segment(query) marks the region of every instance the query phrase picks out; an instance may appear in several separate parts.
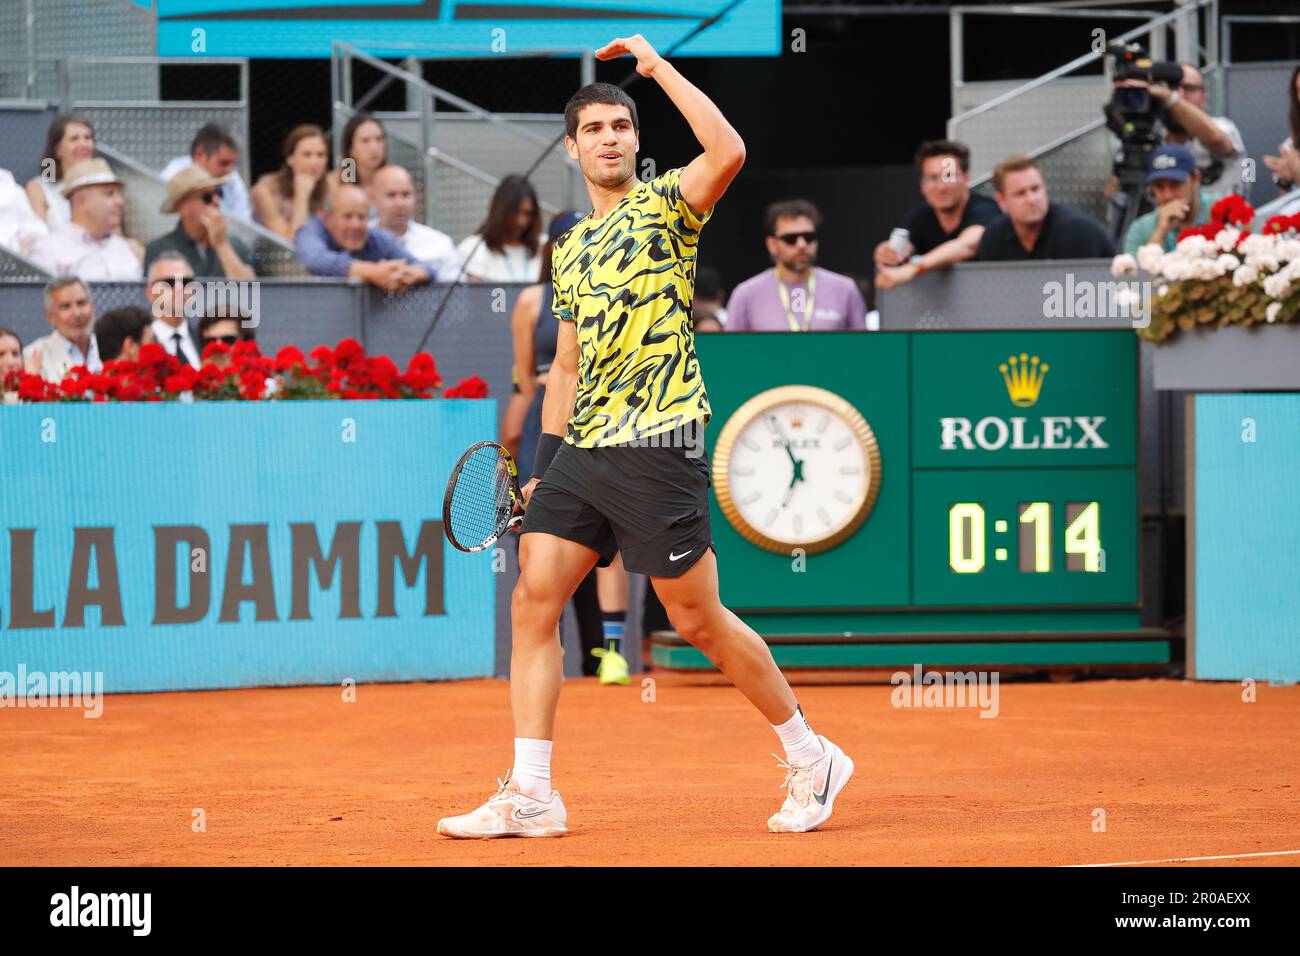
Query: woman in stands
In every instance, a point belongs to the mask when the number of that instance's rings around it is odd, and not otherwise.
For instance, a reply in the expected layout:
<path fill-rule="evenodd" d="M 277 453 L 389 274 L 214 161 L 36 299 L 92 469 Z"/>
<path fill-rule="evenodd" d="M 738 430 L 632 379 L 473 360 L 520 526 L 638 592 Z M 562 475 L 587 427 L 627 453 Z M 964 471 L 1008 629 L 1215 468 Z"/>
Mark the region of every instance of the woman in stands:
<path fill-rule="evenodd" d="M 369 113 L 362 111 L 354 114 L 344 127 L 342 138 L 342 160 L 339 168 L 330 175 L 328 188 L 332 192 L 335 187 L 344 181 L 356 184 L 368 190 L 378 169 L 387 164 L 387 143 L 385 130 L 381 123 Z"/>
<path fill-rule="evenodd" d="M 95 133 L 89 119 L 78 114 L 71 113 L 57 116 L 50 125 L 42 158 L 42 173 L 28 181 L 25 188 L 32 210 L 45 221 L 52 231 L 70 222 L 71 212 L 69 200 L 60 194 L 64 171 L 79 162 L 93 157 L 95 150 Z M 47 179 L 46 171 L 52 169 L 53 180 Z"/>
<path fill-rule="evenodd" d="M 533 282 L 539 273 L 540 263 L 539 252 L 541 213 L 535 190 L 526 178 L 518 175 L 510 175 L 501 180 L 492 198 L 486 218 L 476 233 L 468 237 L 458 245 L 457 252 L 464 267 L 465 278 L 471 281 L 512 282 Z"/>
<path fill-rule="evenodd" d="M 17 402 L 17 392 L 6 391 L 6 378 L 12 373 L 21 372 L 24 367 L 22 352 L 22 343 L 17 333 L 7 328 L 0 326 L 0 404 L 11 404 Z"/>
<path fill-rule="evenodd" d="M 307 219 L 319 210 L 326 194 L 329 150 L 324 131 L 316 124 L 303 124 L 294 128 L 285 139 L 282 152 L 285 162 L 279 170 L 265 174 L 257 181 L 251 192 L 255 221 L 290 242 Z"/>
<path fill-rule="evenodd" d="M 1295 188 L 1300 182 L 1300 65 L 1293 70 L 1288 82 L 1287 97 L 1289 104 L 1289 123 L 1290 135 L 1280 144 L 1278 156 L 1265 155 L 1264 160 L 1281 192 L 1285 193 Z"/>

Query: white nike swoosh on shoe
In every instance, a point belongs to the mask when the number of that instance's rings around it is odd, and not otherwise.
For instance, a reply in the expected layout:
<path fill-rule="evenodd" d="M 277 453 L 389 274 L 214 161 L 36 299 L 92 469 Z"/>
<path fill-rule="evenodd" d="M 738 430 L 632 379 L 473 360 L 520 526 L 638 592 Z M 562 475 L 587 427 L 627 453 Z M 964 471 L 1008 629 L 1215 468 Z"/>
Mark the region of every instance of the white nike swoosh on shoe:
<path fill-rule="evenodd" d="M 694 549 L 691 549 L 679 555 L 674 554 L 670 552 L 669 559 L 671 561 L 675 561 L 680 559 L 692 553 Z"/>

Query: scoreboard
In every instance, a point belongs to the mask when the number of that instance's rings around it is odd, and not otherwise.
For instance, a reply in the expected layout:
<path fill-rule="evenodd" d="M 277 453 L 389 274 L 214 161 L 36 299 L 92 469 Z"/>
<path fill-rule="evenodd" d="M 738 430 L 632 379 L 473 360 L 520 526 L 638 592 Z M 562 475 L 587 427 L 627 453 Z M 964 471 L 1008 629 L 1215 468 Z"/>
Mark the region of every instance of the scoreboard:
<path fill-rule="evenodd" d="M 1132 331 L 924 331 L 913 332 L 739 333 L 697 336 L 696 346 L 713 413 L 707 433 L 713 471 L 713 528 L 723 601 L 766 637 L 933 639 L 947 635 L 994 634 L 1058 638 L 1137 633 L 1139 627 L 1138 350 Z"/>

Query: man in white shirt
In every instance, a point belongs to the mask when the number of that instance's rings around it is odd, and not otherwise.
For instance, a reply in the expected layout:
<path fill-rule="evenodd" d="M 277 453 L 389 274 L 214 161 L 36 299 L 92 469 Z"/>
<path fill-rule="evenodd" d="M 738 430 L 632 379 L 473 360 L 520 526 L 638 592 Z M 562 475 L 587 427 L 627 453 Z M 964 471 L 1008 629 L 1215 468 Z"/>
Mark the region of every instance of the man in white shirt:
<path fill-rule="evenodd" d="M 195 274 L 188 260 L 180 251 L 163 249 L 154 259 L 149 268 L 146 283 L 146 294 L 150 301 L 153 318 L 151 325 L 154 340 L 182 363 L 198 368 L 201 364 L 201 353 L 186 317 L 187 305 L 195 288 L 189 285 Z"/>
<path fill-rule="evenodd" d="M 377 225 L 393 234 L 413 257 L 431 264 L 435 268 L 437 281 L 454 281 L 459 271 L 459 262 L 454 241 L 446 234 L 414 220 L 415 190 L 411 176 L 404 167 L 389 164 L 377 170 L 368 191 L 370 201 L 375 210 Z"/>
<path fill-rule="evenodd" d="M 104 158 L 92 158 L 73 165 L 66 173 L 62 194 L 70 200 L 72 212 L 71 222 L 36 240 L 31 246 L 30 257 L 33 263 L 56 276 L 74 275 L 86 281 L 139 279 L 142 274 L 141 264 L 127 240 L 115 232 L 121 225 L 124 202 L 123 185 Z"/>
<path fill-rule="evenodd" d="M 192 141 L 190 155 L 177 157 L 169 162 L 160 174 L 163 181 L 169 181 L 180 171 L 192 165 L 200 166 L 215 178 L 230 177 L 220 186 L 221 208 L 224 213 L 248 221 L 253 218 L 249 191 L 237 168 L 240 152 L 238 144 L 231 134 L 218 124 L 212 123 L 201 127 Z"/>
<path fill-rule="evenodd" d="M 34 240 L 49 234 L 48 226 L 32 209 L 24 189 L 17 184 L 11 172 L 0 168 L 0 246 L 16 253 L 25 255 Z"/>
<path fill-rule="evenodd" d="M 93 332 L 94 306 L 88 286 L 78 277 L 64 275 L 56 278 L 46 285 L 44 292 L 45 317 L 53 329 L 51 333 L 28 344 L 23 353 L 26 369 L 31 374 L 38 374 L 48 382 L 60 382 L 73 366 L 83 365 L 93 372 L 102 371 L 102 364 Z"/>

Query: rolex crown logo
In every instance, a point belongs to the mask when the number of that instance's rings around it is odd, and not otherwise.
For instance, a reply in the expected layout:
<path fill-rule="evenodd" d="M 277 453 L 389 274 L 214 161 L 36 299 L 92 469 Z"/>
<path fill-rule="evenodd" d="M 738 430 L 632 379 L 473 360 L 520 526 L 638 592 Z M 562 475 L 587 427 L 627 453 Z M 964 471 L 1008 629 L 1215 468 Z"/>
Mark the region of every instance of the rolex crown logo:
<path fill-rule="evenodd" d="M 800 414 L 791 415 L 790 424 L 793 429 L 798 429 L 802 428 L 803 422 L 803 418 Z"/>
<path fill-rule="evenodd" d="M 1010 399 L 1015 406 L 1026 407 L 1034 405 L 1038 399 L 1045 376 L 1050 367 L 1045 363 L 1040 364 L 1039 356 L 1029 356 L 1022 352 L 1018 357 L 1013 355 L 1008 358 L 1007 362 L 999 365 Z"/>

